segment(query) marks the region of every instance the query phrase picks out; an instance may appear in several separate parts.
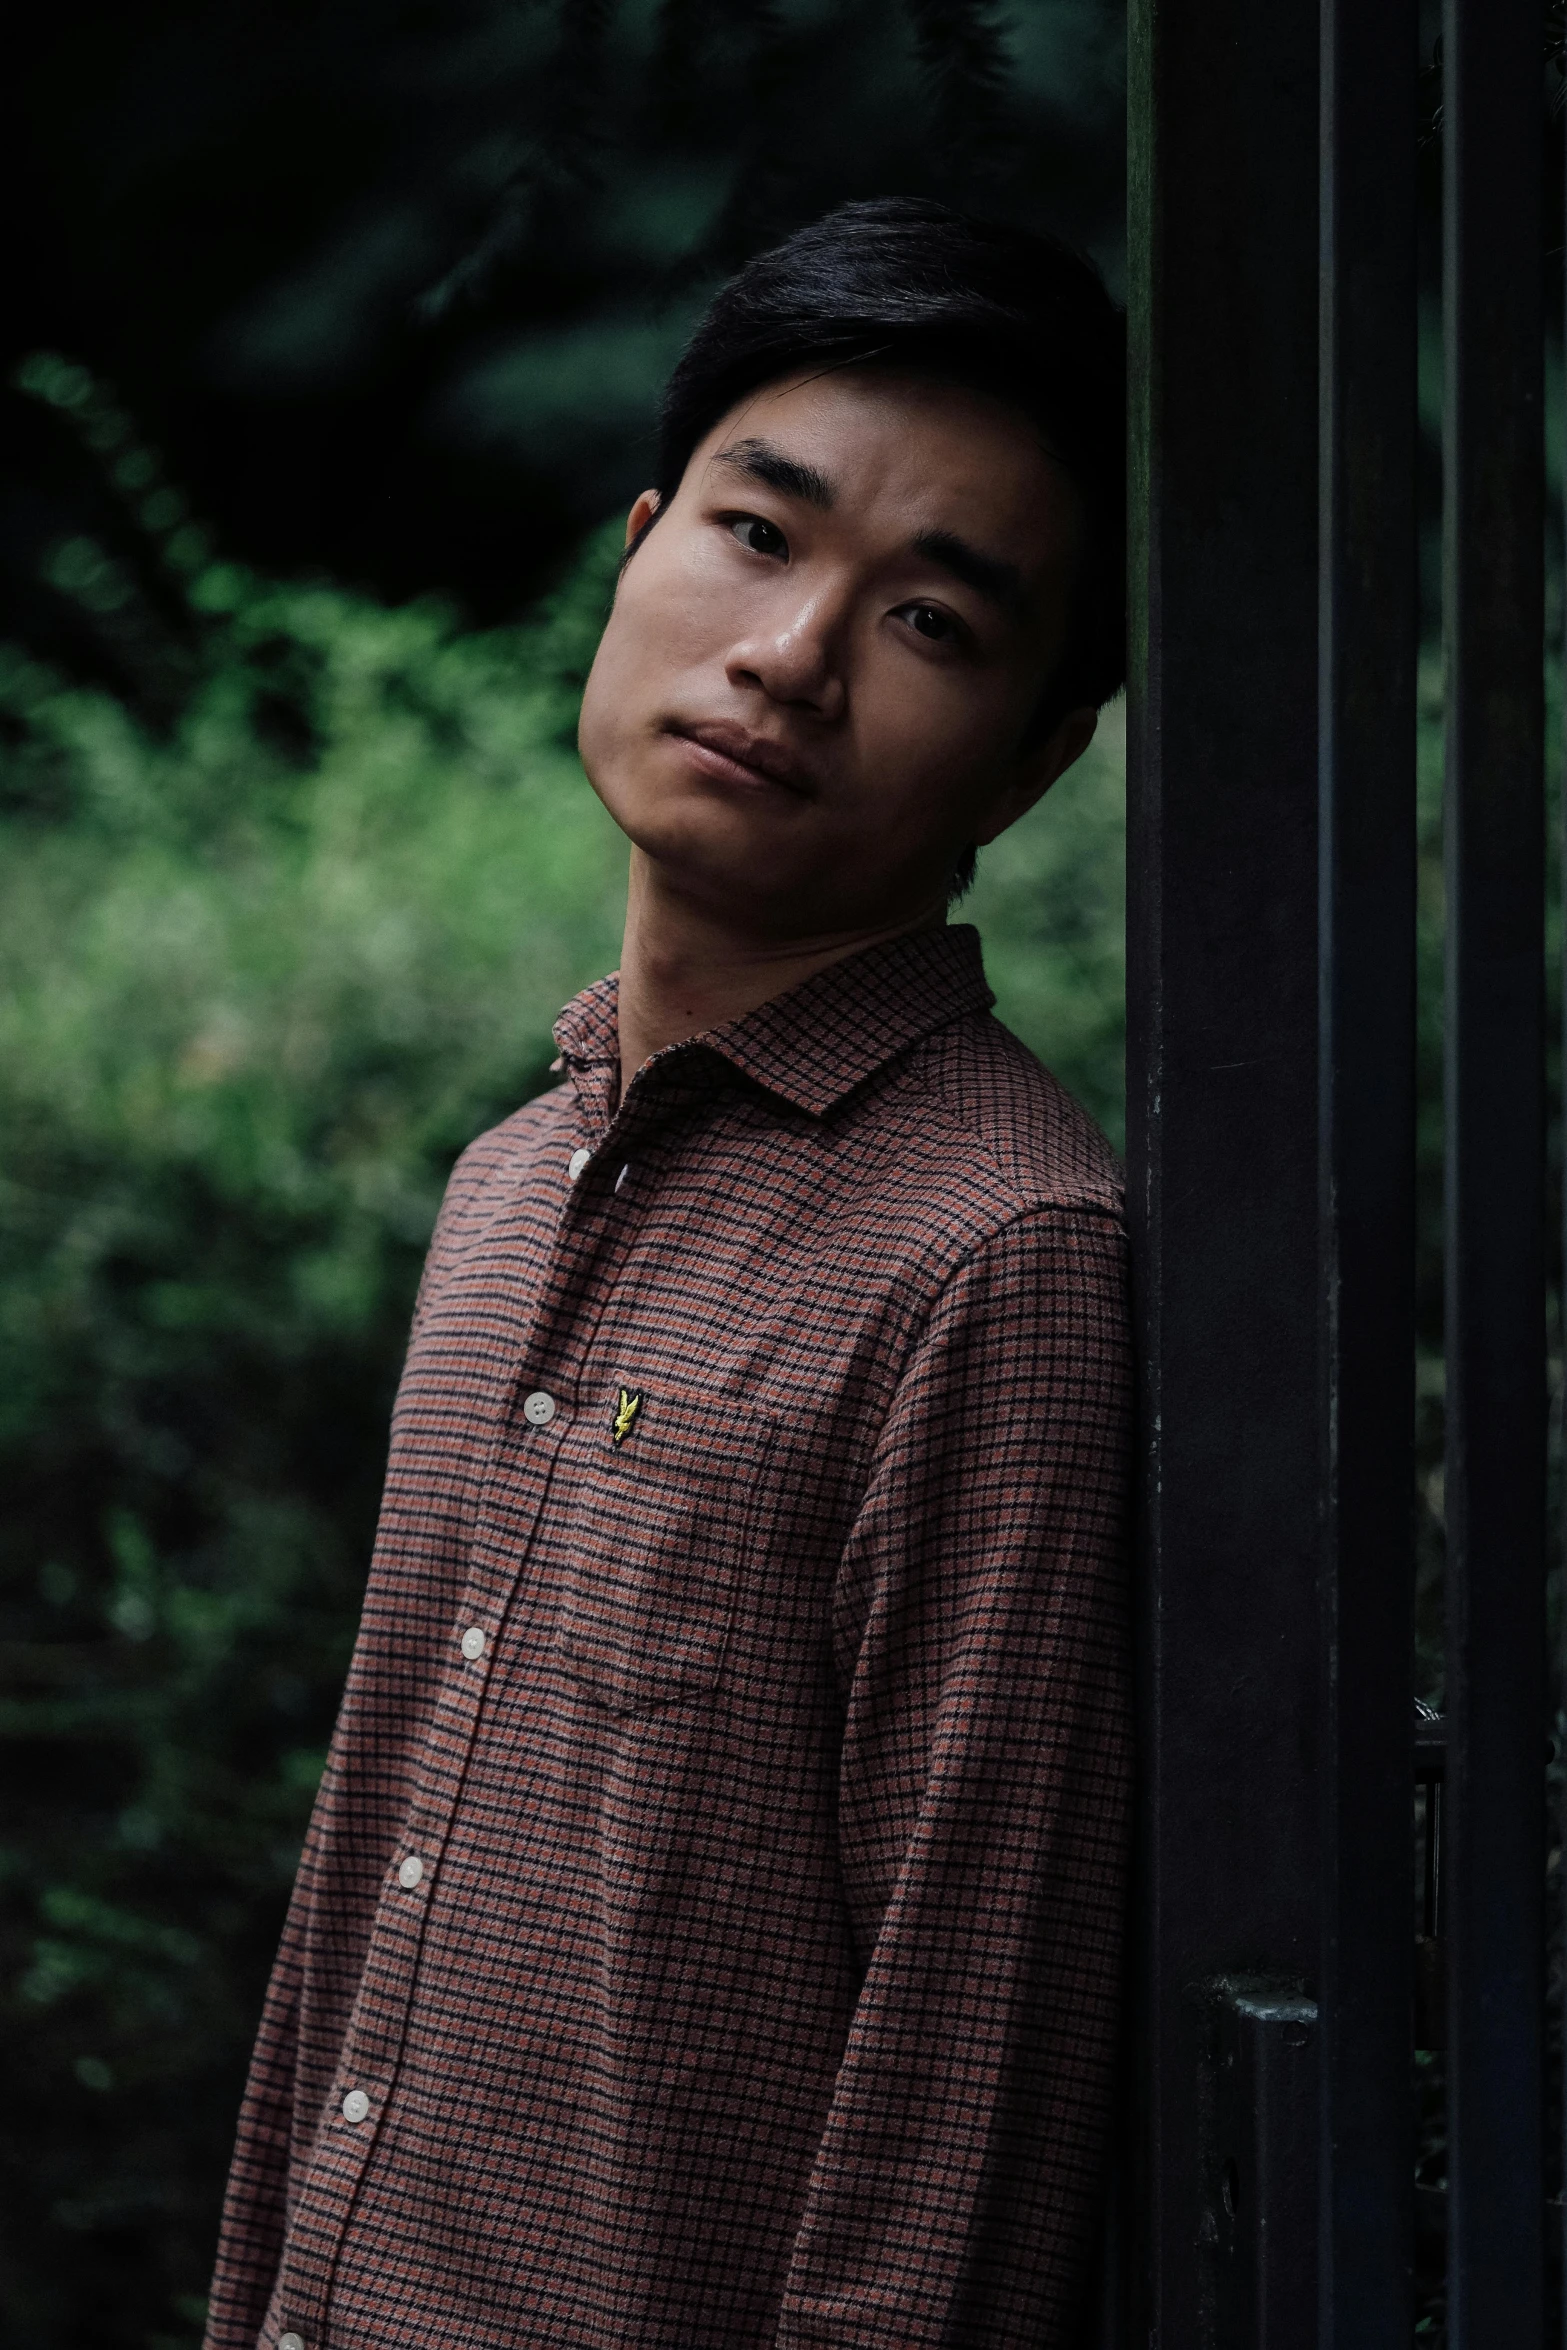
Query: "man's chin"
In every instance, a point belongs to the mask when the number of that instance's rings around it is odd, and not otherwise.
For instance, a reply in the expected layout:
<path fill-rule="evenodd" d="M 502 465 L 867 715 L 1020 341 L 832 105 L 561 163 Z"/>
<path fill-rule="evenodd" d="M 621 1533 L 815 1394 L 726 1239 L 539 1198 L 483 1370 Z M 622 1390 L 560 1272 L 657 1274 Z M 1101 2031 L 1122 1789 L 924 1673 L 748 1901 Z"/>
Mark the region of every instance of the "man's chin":
<path fill-rule="evenodd" d="M 741 855 L 711 843 L 679 841 L 655 846 L 637 844 L 663 892 L 733 918 L 742 916 L 749 922 L 764 923 L 770 914 L 816 896 L 809 877 L 801 875 L 756 847 Z"/>
<path fill-rule="evenodd" d="M 726 929 L 739 929 L 760 941 L 791 939 L 835 928 L 846 918 L 853 922 L 855 909 L 842 904 L 843 859 L 834 859 L 835 872 L 818 871 L 812 861 L 780 854 L 777 845 L 748 839 L 739 842 L 703 827 L 646 828 L 631 836 L 650 884 L 668 902 L 677 902 Z"/>
<path fill-rule="evenodd" d="M 610 813 L 640 856 L 646 881 L 667 901 L 681 903 L 727 929 L 747 931 L 760 943 L 874 928 L 898 917 L 902 898 L 914 903 L 920 894 L 909 876 L 881 875 L 882 886 L 868 898 L 867 883 L 876 877 L 865 844 L 823 835 L 822 810 L 807 801 L 778 799 L 751 810 L 701 795 L 617 795 L 601 792 Z"/>
<path fill-rule="evenodd" d="M 739 810 L 720 804 L 688 800 L 684 804 L 652 810 L 610 811 L 631 842 L 662 875 L 685 888 L 738 891 L 748 898 L 809 889 L 813 859 L 798 836 L 800 827 L 770 810 Z"/>

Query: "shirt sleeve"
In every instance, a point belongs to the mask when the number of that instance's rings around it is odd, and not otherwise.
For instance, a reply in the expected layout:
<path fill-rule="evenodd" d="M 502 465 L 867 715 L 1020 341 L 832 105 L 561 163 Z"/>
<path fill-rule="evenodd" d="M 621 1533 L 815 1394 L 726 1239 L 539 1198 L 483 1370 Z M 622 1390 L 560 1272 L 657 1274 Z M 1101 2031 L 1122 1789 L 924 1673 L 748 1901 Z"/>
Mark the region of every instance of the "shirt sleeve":
<path fill-rule="evenodd" d="M 1077 2326 L 1102 2168 L 1117 2033 L 1130 1771 L 1125 1575 L 1130 1399 L 1124 1236 L 1106 1214 L 1046 1209 L 1024 1214 L 977 1250 L 947 1283 L 900 1382 L 838 1575 L 834 1628 L 845 1715 L 839 1794 L 843 1889 L 865 1974 L 795 2243 L 777 2337 L 781 2350 L 814 2345 L 1064 2350 Z"/>

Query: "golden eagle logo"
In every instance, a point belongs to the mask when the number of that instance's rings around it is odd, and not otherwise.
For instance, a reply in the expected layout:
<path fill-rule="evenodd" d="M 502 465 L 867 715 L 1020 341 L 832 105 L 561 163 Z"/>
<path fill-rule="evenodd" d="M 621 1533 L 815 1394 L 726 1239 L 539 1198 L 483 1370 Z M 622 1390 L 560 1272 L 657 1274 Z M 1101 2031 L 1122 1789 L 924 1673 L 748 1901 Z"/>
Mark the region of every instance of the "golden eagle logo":
<path fill-rule="evenodd" d="M 632 1431 L 642 1406 L 642 1394 L 620 1387 L 611 1425 L 611 1442 L 618 1448 Z"/>

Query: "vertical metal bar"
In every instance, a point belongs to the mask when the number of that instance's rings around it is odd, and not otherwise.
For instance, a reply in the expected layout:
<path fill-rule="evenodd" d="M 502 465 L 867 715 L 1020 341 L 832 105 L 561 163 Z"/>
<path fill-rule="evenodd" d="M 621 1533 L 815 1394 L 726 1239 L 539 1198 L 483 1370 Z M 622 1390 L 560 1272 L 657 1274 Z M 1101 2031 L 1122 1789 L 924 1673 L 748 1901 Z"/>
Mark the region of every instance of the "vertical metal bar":
<path fill-rule="evenodd" d="M 1415 768 L 1414 768 L 1416 617 L 1416 0 L 1322 0 L 1321 280 L 1320 355 L 1320 1215 L 1322 1244 L 1323 1788 L 1321 2297 L 1322 2350 L 1384 2350 L 1409 2338 L 1413 2257 L 1411 1727 L 1413 1718 Z"/>
<path fill-rule="evenodd" d="M 1543 2328 L 1543 437 L 1541 288 L 1541 20 L 1537 0 L 1444 0 L 1445 600 L 1447 633 L 1447 1213 L 1448 1770 L 1445 1822 L 1449 1953 L 1449 2339 L 1456 2350 L 1538 2350 Z"/>
<path fill-rule="evenodd" d="M 1288 1987 L 1250 1978 L 1229 1978 L 1209 1987 L 1211 2083 L 1207 2085 L 1209 2160 L 1208 2242 L 1214 2339 L 1227 2350 L 1320 2350 L 1316 2288 L 1317 2252 L 1312 2230 L 1299 2224 L 1317 2205 L 1320 2137 L 1319 2027 L 1317 2006 Z"/>
<path fill-rule="evenodd" d="M 1561 705 L 1561 768 L 1558 797 L 1557 873 L 1562 924 L 1559 957 L 1558 1088 L 1555 1107 L 1561 1131 L 1560 1262 L 1556 1325 L 1563 1386 L 1557 1401 L 1558 1540 L 1555 1567 L 1567 1594 L 1567 140 L 1563 141 L 1563 179 L 1557 191 L 1563 269 L 1557 285 L 1562 301 L 1562 337 L 1558 347 L 1564 397 L 1558 427 L 1557 462 L 1559 482 L 1560 632 L 1556 647 Z M 1547 2259 L 1555 2269 L 1559 2350 L 1567 2350 L 1567 1781 L 1565 1777 L 1558 1795 L 1553 1834 L 1563 1859 L 1558 1866 L 1556 1894 L 1560 1957 L 1556 2017 L 1560 2065 L 1557 2146 L 1559 2189 L 1554 2217 L 1555 2242 L 1547 2247 Z M 1554 1684 L 1547 1713 L 1554 1739 L 1567 1693 L 1567 1607 L 1559 1610 Z"/>
<path fill-rule="evenodd" d="M 1139 1299 L 1142 1412 L 1144 1887 L 1138 2043 L 1143 2062 L 1144 2279 L 1138 2338 L 1191 2350 L 1214 2339 L 1203 2286 L 1201 2153 L 1196 2118 L 1204 2029 L 1189 1986 L 1242 1969 L 1306 1983 L 1318 1970 L 1317 1149 L 1316 1145 L 1318 0 L 1133 0 L 1130 25 L 1131 649 L 1129 792 L 1129 1190 Z M 1311 2201 L 1295 2207 L 1308 2276 L 1316 2265 Z"/>

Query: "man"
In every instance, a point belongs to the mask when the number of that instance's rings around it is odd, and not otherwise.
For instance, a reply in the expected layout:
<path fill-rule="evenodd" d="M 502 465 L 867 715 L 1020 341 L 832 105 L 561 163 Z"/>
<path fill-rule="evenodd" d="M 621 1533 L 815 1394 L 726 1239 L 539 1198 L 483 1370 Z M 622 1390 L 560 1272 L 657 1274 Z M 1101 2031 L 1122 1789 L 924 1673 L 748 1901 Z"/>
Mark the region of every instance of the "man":
<path fill-rule="evenodd" d="M 214 2350 L 746 2349 L 748 2345 L 1063 2346 L 1080 2318 L 1114 2043 L 1127 1768 L 1122 1582 L 1127 1403 L 1123 1246 L 1113 1159 L 1089 1122 L 991 1015 L 974 933 L 945 919 L 971 860 L 1083 750 L 1122 670 L 1120 320 L 1090 268 L 1056 246 L 911 201 L 849 206 L 748 266 L 700 326 L 667 395 L 658 482 L 631 510 L 627 560 L 581 713 L 585 769 L 633 846 L 623 965 L 561 1015 L 562 1084 L 472 1146 L 453 1175 L 420 1293 L 361 1634 L 264 2020 L 236 2152 L 207 2340 Z"/>

